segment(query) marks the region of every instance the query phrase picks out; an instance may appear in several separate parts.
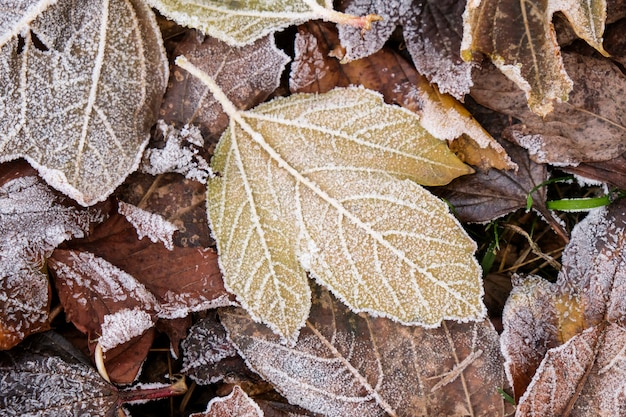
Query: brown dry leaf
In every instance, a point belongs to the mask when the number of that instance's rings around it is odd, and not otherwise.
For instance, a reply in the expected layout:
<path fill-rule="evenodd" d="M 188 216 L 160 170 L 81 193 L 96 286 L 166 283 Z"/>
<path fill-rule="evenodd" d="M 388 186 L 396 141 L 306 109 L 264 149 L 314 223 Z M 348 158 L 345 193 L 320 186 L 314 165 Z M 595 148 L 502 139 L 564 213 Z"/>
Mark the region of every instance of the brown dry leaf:
<path fill-rule="evenodd" d="M 556 283 L 552 284 L 538 277 L 529 277 L 516 280 L 503 314 L 504 331 L 501 340 L 503 353 L 506 359 L 507 374 L 518 399 L 525 391 L 532 378 L 541 378 L 537 370 L 546 353 L 551 349 L 563 344 L 586 329 L 598 325 L 604 321 L 623 325 L 626 319 L 626 307 L 623 294 L 626 283 L 626 201 L 621 200 L 605 208 L 595 210 L 574 228 L 571 240 L 562 257 L 563 267 Z"/>
<path fill-rule="evenodd" d="M 68 239 L 75 237 L 83 237 L 93 223 L 101 221 L 104 217 L 99 208 L 84 209 L 78 207 L 69 199 L 54 191 L 35 175 L 31 169 L 23 161 L 3 164 L 0 169 L 0 269 L 0 349 L 9 349 L 31 333 L 47 329 L 50 298 L 48 279 L 44 272 L 45 260 L 56 246 Z"/>
<path fill-rule="evenodd" d="M 626 76 L 609 60 L 584 56 L 573 53 L 563 53 L 563 63 L 574 83 L 574 88 L 570 95 L 568 102 L 555 104 L 553 112 L 542 118 L 529 111 L 523 93 L 493 67 L 485 67 L 480 71 L 474 73 L 474 85 L 471 95 L 478 103 L 521 120 L 523 124 L 515 124 L 506 132 L 506 136 L 528 150 L 532 159 L 539 163 L 549 163 L 561 166 L 566 165 L 575 165 L 582 162 L 611 160 L 626 152 L 626 114 L 621 110 L 626 104 Z"/>
<path fill-rule="evenodd" d="M 554 12 L 561 10 L 569 20 L 577 34 L 602 53 L 607 54 L 602 48 L 602 37 L 606 16 L 606 6 L 604 0 L 578 1 L 548 1 L 544 0 L 518 1 L 485 0 L 481 2 L 468 2 L 464 15 L 464 29 L 461 53 L 465 59 L 471 60 L 475 54 L 486 54 L 497 67 L 525 93 L 528 107 L 539 116 L 546 116 L 551 112 L 556 101 L 567 101 L 568 95 L 572 89 L 572 81 L 568 76 L 560 56 L 560 51 L 551 21 Z"/>
<path fill-rule="evenodd" d="M 346 26 L 339 26 L 339 35 L 342 44 L 346 49 L 345 60 L 353 60 L 365 57 L 381 49 L 397 26 L 402 26 L 403 37 L 418 72 L 426 76 L 430 82 L 437 84 L 440 90 L 460 100 L 468 92 L 472 84 L 471 77 L 472 64 L 463 61 L 460 56 L 461 42 L 463 31 L 462 13 L 466 2 L 453 0 L 430 0 L 426 1 L 406 0 L 398 1 L 376 0 L 348 0 L 343 2 L 346 13 L 362 15 L 372 13 L 382 16 L 383 20 L 374 24 L 370 30 L 363 33 L 358 29 Z"/>
<path fill-rule="evenodd" d="M 91 205 L 106 198 L 137 166 L 149 138 L 149 131 L 156 118 L 168 75 L 167 61 L 153 12 L 143 0 L 100 0 L 54 1 L 33 1 L 3 2 L 0 20 L 0 112 L 0 162 L 25 157 L 49 184 L 84 205 Z"/>
<path fill-rule="evenodd" d="M 264 415 L 258 405 L 238 386 L 234 386 L 232 393 L 225 397 L 217 397 L 210 401 L 205 412 L 201 413 L 194 413 L 189 416 L 190 417 L 263 417 Z"/>
<path fill-rule="evenodd" d="M 340 43 L 336 30 L 333 25 L 321 22 L 309 22 L 299 27 L 295 43 L 295 59 L 291 67 L 290 86 L 291 92 L 322 93 L 329 91 L 336 87 L 345 87 L 351 85 L 362 85 L 369 89 L 380 92 L 387 103 L 400 105 L 420 115 L 420 124 L 431 134 L 441 140 L 454 141 L 451 147 L 464 162 L 486 169 L 492 167 L 500 169 L 510 169 L 515 167 L 502 147 L 491 137 L 459 102 L 447 94 L 442 94 L 421 75 L 399 53 L 387 48 L 383 48 L 365 58 L 341 64 L 336 55 L 341 54 Z"/>
<path fill-rule="evenodd" d="M 387 319 L 353 314 L 341 303 L 332 298 L 329 293 L 317 286 L 314 290 L 313 305 L 310 317 L 293 347 L 285 346 L 271 330 L 255 322 L 241 309 L 222 309 L 220 316 L 229 336 L 252 369 L 274 385 L 276 389 L 292 403 L 326 416 L 359 417 L 379 416 L 383 413 L 396 416 L 441 415 L 454 416 L 469 415 L 504 415 L 504 402 L 495 389 L 504 385 L 497 335 L 488 321 L 468 324 L 445 322 L 437 330 L 403 326 Z"/>
<path fill-rule="evenodd" d="M 264 101 L 279 85 L 281 73 L 289 59 L 275 44 L 273 35 L 266 36 L 247 46 L 235 48 L 215 38 L 202 35 L 191 29 L 176 47 L 172 56 L 184 55 L 193 63 L 213 77 L 218 83 L 231 101 L 240 109 L 248 109 Z M 205 139 L 218 138 L 228 124 L 228 118 L 206 86 L 178 66 L 172 66 L 169 84 L 160 111 L 161 116 L 167 123 L 174 123 L 180 127 L 186 124 L 198 124 Z"/>
<path fill-rule="evenodd" d="M 608 184 L 623 190 L 626 189 L 626 153 L 616 158 L 607 161 L 583 163 L 574 167 L 564 167 L 563 170 L 581 177 Z"/>

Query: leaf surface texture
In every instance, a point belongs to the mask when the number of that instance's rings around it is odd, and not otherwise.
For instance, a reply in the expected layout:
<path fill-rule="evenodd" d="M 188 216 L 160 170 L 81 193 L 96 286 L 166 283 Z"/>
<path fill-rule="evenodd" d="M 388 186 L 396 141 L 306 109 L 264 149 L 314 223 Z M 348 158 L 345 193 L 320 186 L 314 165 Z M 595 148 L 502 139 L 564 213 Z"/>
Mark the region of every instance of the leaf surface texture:
<path fill-rule="evenodd" d="M 166 85 L 168 70 L 158 28 L 151 10 L 142 1 L 126 0 L 71 1 L 63 0 L 54 3 L 41 1 L 17 15 L 10 13 L 0 21 L 0 107 L 0 150 L 2 161 L 24 157 L 36 168 L 47 182 L 85 206 L 105 199 L 137 166 L 157 114 L 159 103 Z M 7 17 L 16 18 L 10 24 Z"/>

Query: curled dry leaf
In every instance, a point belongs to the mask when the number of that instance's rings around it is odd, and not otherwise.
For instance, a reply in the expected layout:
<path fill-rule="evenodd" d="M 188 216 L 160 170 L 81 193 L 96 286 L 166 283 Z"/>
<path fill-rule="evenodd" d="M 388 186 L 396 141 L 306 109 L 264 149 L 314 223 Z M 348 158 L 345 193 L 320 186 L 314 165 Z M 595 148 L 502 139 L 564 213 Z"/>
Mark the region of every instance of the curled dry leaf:
<path fill-rule="evenodd" d="M 0 70 L 0 161 L 25 157 L 48 183 L 85 206 L 104 200 L 137 167 L 143 150 L 148 141 L 150 128 L 156 120 L 159 104 L 166 85 L 168 70 L 160 33 L 151 10 L 142 0 L 81 1 L 38 1 L 17 3 L 22 6 L 0 16 L 0 59 L 5 63 Z"/>
<path fill-rule="evenodd" d="M 201 413 L 194 413 L 189 416 L 191 417 L 229 417 L 233 416 L 240 417 L 263 417 L 264 415 L 258 405 L 238 386 L 234 386 L 232 393 L 225 397 L 217 397 L 210 401 L 205 412 Z"/>
<path fill-rule="evenodd" d="M 626 116 L 622 110 L 626 89 L 626 77 L 619 68 L 608 60 L 584 56 L 573 53 L 563 53 L 563 60 L 570 76 L 574 81 L 574 89 L 570 95 L 568 102 L 555 104 L 553 112 L 543 118 L 534 114 L 527 109 L 523 95 L 513 84 L 503 76 L 499 76 L 493 67 L 473 73 L 475 85 L 470 95 L 480 104 L 521 120 L 523 124 L 512 125 L 504 135 L 528 150 L 531 158 L 537 162 L 558 165 L 576 165 L 581 162 L 600 161 L 608 160 L 618 157 L 626 151 Z"/>
<path fill-rule="evenodd" d="M 354 27 L 339 26 L 339 34 L 342 44 L 346 49 L 345 60 L 353 60 L 362 58 L 372 54 L 381 49 L 397 26 L 402 26 L 403 37 L 407 48 L 419 73 L 427 77 L 430 82 L 437 84 L 441 91 L 460 99 L 468 93 L 472 84 L 471 75 L 472 63 L 465 62 L 460 58 L 461 41 L 463 30 L 462 16 L 465 5 L 464 1 L 448 0 L 432 0 L 422 1 L 406 0 L 398 1 L 376 0 L 345 0 L 346 12 L 356 14 L 375 13 L 384 19 L 372 26 L 372 30 L 362 33 Z"/>
<path fill-rule="evenodd" d="M 468 2 L 463 18 L 464 24 L 463 42 L 461 48 L 464 59 L 471 60 L 474 54 L 483 54 L 489 57 L 496 66 L 525 93 L 528 105 L 533 112 L 542 117 L 548 115 L 553 109 L 555 102 L 566 101 L 573 85 L 562 62 L 555 32 L 551 23 L 554 12 L 563 11 L 578 35 L 582 37 L 602 53 L 607 54 L 602 48 L 602 37 L 606 16 L 606 5 L 604 0 L 578 1 L 543 1 L 539 0 L 525 1 L 486 0 L 477 2 Z"/>
<path fill-rule="evenodd" d="M 503 148 L 480 125 L 460 103 L 447 94 L 442 94 L 421 75 L 399 53 L 387 48 L 383 48 L 365 58 L 342 64 L 335 56 L 340 45 L 336 30 L 332 25 L 321 22 L 309 22 L 299 27 L 295 43 L 295 59 L 291 67 L 290 88 L 292 92 L 323 93 L 337 87 L 346 87 L 350 85 L 362 85 L 366 88 L 380 92 L 387 103 L 400 105 L 416 113 L 420 118 L 420 123 L 430 134 L 439 139 L 451 141 L 456 140 L 451 146 L 464 162 L 486 169 L 492 167 L 503 169 L 515 167 Z"/>
<path fill-rule="evenodd" d="M 465 415 L 504 416 L 504 402 L 495 389 L 502 386 L 504 378 L 497 335 L 489 321 L 467 324 L 444 322 L 438 330 L 403 326 L 386 319 L 353 314 L 326 291 L 316 287 L 313 292 L 313 306 L 310 317 L 293 347 L 286 346 L 270 330 L 255 322 L 241 309 L 220 309 L 220 317 L 231 339 L 252 369 L 274 385 L 276 389 L 292 403 L 325 416 L 364 417 L 385 415 L 398 416 Z"/>
<path fill-rule="evenodd" d="M 36 176 L 20 176 L 19 171 L 24 168 L 19 163 L 3 164 L 2 175 L 3 182 L 0 192 L 0 349 L 9 349 L 29 334 L 47 328 L 50 297 L 48 280 L 45 274 L 41 272 L 45 261 L 55 247 L 64 241 L 74 237 L 83 237 L 92 223 L 101 221 L 104 217 L 99 209 L 80 209 L 67 199 L 51 189 Z"/>
<path fill-rule="evenodd" d="M 626 189 L 626 153 L 618 157 L 607 161 L 582 163 L 574 167 L 564 167 L 563 170 L 565 171 L 593 181 L 597 181 L 602 183 L 606 183 L 611 186 L 622 190 Z"/>
<path fill-rule="evenodd" d="M 539 366 L 547 353 L 589 328 L 600 326 L 606 321 L 620 325 L 624 325 L 626 309 L 624 292 L 626 279 L 626 255 L 624 251 L 626 239 L 626 202 L 622 200 L 592 212 L 573 229 L 572 238 L 563 255 L 562 261 L 563 267 L 556 283 L 552 284 L 538 277 L 529 277 L 517 280 L 503 313 L 504 332 L 502 336 L 502 348 L 506 361 L 507 374 L 518 398 L 526 391 L 531 379 L 543 378 L 538 371 Z"/>
<path fill-rule="evenodd" d="M 184 55 L 194 64 L 210 75 L 217 81 L 228 98 L 240 109 L 248 109 L 264 101 L 279 86 L 281 74 L 290 58 L 276 47 L 273 35 L 266 36 L 249 45 L 239 48 L 235 48 L 215 38 L 204 37 L 195 31 L 189 31 L 183 40 L 177 44 L 172 56 Z M 173 66 L 171 70 L 170 84 L 161 107 L 161 116 L 167 123 L 175 123 L 181 126 L 187 124 L 199 125 L 205 138 L 217 140 L 228 124 L 228 118 L 205 84 L 179 67 Z"/>
<path fill-rule="evenodd" d="M 424 183 L 441 184 L 472 170 L 454 156 L 444 143 L 427 134 L 411 111 L 385 104 L 377 93 L 361 88 L 336 89 L 323 95 L 299 94 L 273 100 L 246 112 L 238 111 L 223 95 L 213 80 L 180 57 L 177 62 L 212 87 L 231 119 L 230 126 L 221 138 L 212 161 L 212 169 L 219 174 L 208 183 L 208 211 L 212 229 L 217 242 L 225 284 L 252 315 L 292 342 L 308 316 L 310 294 L 305 271 L 309 271 L 354 310 L 387 316 L 406 323 L 435 327 L 444 319 L 479 320 L 486 314 L 481 299 L 480 269 L 473 255 L 476 246 L 450 214 L 446 205 L 409 179 Z"/>
<path fill-rule="evenodd" d="M 147 0 L 147 2 L 157 9 L 165 16 L 184 26 L 192 27 L 233 46 L 245 46 L 264 36 L 292 25 L 296 25 L 311 20 L 321 19 L 354 26 L 360 29 L 369 29 L 373 22 L 380 18 L 373 15 L 361 17 L 348 15 L 332 10 L 332 1 L 324 0 L 247 0 L 241 1 L 203 0 Z"/>

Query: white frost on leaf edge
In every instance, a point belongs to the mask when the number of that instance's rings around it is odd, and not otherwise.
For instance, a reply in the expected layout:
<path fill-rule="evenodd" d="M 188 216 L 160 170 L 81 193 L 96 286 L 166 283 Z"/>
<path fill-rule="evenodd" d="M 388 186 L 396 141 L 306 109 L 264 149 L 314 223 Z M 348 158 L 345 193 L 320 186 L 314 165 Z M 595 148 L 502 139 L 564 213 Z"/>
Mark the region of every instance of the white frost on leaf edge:
<path fill-rule="evenodd" d="M 155 323 L 150 315 L 142 309 L 136 307 L 131 310 L 126 308 L 118 311 L 112 314 L 108 314 L 104 316 L 104 321 L 102 325 L 102 335 L 98 340 L 104 352 L 128 341 L 135 337 L 139 336 L 149 329 L 153 327 Z"/>
<path fill-rule="evenodd" d="M 126 218 L 133 226 L 136 230 L 139 239 L 143 239 L 143 237 L 148 237 L 154 243 L 161 241 L 168 250 L 173 250 L 173 234 L 179 228 L 158 214 L 151 213 L 131 204 L 119 202 L 118 207 L 118 212 Z"/>

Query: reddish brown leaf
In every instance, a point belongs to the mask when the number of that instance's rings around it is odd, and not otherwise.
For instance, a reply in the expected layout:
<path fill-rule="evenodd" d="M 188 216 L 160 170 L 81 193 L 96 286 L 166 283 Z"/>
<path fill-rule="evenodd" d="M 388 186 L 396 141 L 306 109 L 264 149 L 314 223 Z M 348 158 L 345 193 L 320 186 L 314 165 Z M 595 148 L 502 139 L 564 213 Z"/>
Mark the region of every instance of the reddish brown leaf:
<path fill-rule="evenodd" d="M 234 48 L 214 38 L 202 35 L 191 29 L 174 50 L 173 57 L 184 55 L 194 64 L 212 76 L 236 107 L 248 109 L 262 102 L 277 88 L 284 65 L 288 62 L 288 57 L 275 46 L 273 35 L 262 38 L 250 45 L 239 48 Z M 228 119 L 205 85 L 177 66 L 173 65 L 168 86 L 161 109 L 161 117 L 167 122 L 176 123 L 180 125 L 189 124 L 199 125 L 205 138 L 218 137 L 228 124 Z"/>
<path fill-rule="evenodd" d="M 532 113 L 527 107 L 524 93 L 492 66 L 486 66 L 480 71 L 474 72 L 474 86 L 470 94 L 476 101 L 485 106 L 521 120 L 524 124 L 516 124 L 507 129 L 506 136 L 527 149 L 535 162 L 559 165 L 575 165 L 581 162 L 602 161 L 609 160 L 619 156 L 625 152 L 626 116 L 622 110 L 625 104 L 626 78 L 619 68 L 608 60 L 589 57 L 571 53 L 563 53 L 563 60 L 569 75 L 575 83 L 568 102 L 556 103 L 553 112 L 543 118 Z"/>
<path fill-rule="evenodd" d="M 229 336 L 252 369 L 269 381 L 292 403 L 327 416 L 377 416 L 383 413 L 400 416 L 431 415 L 504 415 L 504 403 L 495 388 L 504 386 L 498 343 L 498 337 L 488 321 L 472 324 L 445 322 L 440 329 L 427 329 L 403 326 L 386 319 L 354 314 L 324 291 L 315 287 L 311 314 L 294 347 L 282 345 L 279 337 L 266 327 L 255 322 L 241 309 L 224 309 L 219 313 Z"/>
<path fill-rule="evenodd" d="M 263 417 L 264 415 L 259 407 L 239 386 L 235 386 L 231 394 L 226 397 L 217 397 L 210 401 L 205 412 L 201 413 L 194 413 L 189 416 L 191 417 L 230 417 L 234 416 L 241 417 Z"/>
<path fill-rule="evenodd" d="M 579 176 L 611 185 L 620 189 L 626 189 L 626 154 L 622 154 L 621 156 L 607 161 L 583 163 L 574 167 L 564 167 L 563 170 L 567 172 L 575 174 Z"/>
<path fill-rule="evenodd" d="M 47 329 L 50 298 L 48 279 L 43 272 L 45 260 L 55 247 L 67 239 L 84 236 L 93 222 L 101 221 L 103 216 L 100 210 L 103 206 L 88 209 L 80 208 L 68 198 L 51 189 L 36 176 L 23 174 L 32 173 L 31 168 L 25 168 L 22 163 L 3 164 L 0 175 L 3 182 L 0 191 L 0 349 L 9 349 L 31 333 Z"/>
<path fill-rule="evenodd" d="M 402 26 L 404 40 L 418 71 L 425 76 L 433 83 L 437 84 L 442 92 L 450 94 L 458 99 L 462 99 L 471 86 L 471 64 L 465 62 L 460 58 L 461 41 L 463 29 L 462 14 L 465 7 L 465 2 L 450 0 L 443 1 L 439 0 L 420 1 L 408 0 L 393 2 L 383 0 L 349 0 L 343 2 L 346 13 L 360 15 L 373 13 L 383 17 L 382 21 L 374 23 L 371 30 L 361 33 L 360 29 L 344 25 L 339 25 L 339 36 L 347 51 L 346 58 L 350 61 L 368 56 L 382 48 L 384 44 L 397 26 Z"/>

